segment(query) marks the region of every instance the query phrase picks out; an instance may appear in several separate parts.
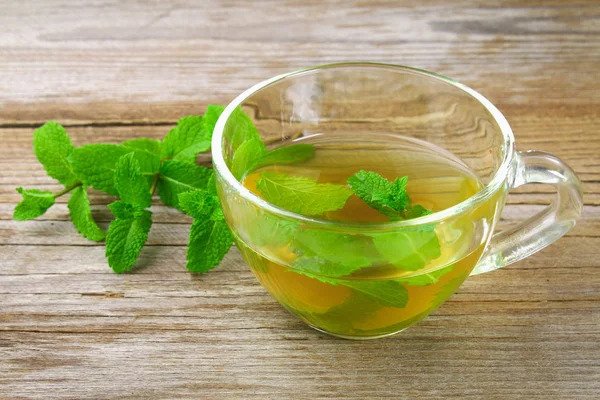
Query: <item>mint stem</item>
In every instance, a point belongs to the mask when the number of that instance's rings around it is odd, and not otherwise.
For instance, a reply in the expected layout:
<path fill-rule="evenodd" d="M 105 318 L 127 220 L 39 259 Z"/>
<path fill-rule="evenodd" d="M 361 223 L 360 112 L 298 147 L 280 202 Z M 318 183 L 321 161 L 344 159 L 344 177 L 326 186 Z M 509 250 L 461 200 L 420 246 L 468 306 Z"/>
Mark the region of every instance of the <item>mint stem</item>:
<path fill-rule="evenodd" d="M 152 184 L 150 188 L 150 192 L 151 196 L 155 194 L 154 193 L 155 191 L 159 180 L 160 174 L 158 171 L 154 176 L 154 178 Z"/>
<path fill-rule="evenodd" d="M 53 195 L 55 199 L 65 194 L 78 187 L 82 186 L 82 182 L 80 181 L 79 181 L 75 183 L 74 184 L 64 188 L 64 189 L 57 193 Z"/>

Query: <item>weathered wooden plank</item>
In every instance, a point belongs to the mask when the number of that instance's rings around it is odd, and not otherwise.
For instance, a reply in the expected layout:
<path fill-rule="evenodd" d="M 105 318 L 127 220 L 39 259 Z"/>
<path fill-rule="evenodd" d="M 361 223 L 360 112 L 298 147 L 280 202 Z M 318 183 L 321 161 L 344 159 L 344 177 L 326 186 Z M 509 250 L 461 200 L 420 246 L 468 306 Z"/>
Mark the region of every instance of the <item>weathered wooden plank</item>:
<path fill-rule="evenodd" d="M 8 358 L 9 369 L 2 379 L 5 389 L 34 397 L 43 393 L 46 398 L 70 398 L 83 397 L 90 393 L 101 393 L 101 397 L 136 398 L 204 397 L 209 398 L 271 398 L 296 397 L 300 393 L 310 393 L 322 398 L 387 398 L 432 396 L 477 398 L 520 397 L 538 399 L 553 397 L 585 397 L 598 389 L 597 377 L 598 369 L 588 358 L 596 349 L 593 343 L 583 337 L 546 342 L 522 341 L 522 326 L 504 327 L 496 337 L 479 337 L 471 335 L 472 330 L 450 336 L 432 325 L 437 321 L 429 321 L 396 339 L 384 342 L 347 343 L 341 348 L 339 342 L 304 330 L 283 329 L 271 326 L 256 330 L 240 329 L 234 338 L 221 331 L 183 330 L 174 335 L 161 333 L 143 334 L 55 334 L 49 339 L 46 335 L 23 333 L 7 335 L 7 341 L 21 356 Z M 557 353 L 568 354 L 573 361 L 564 362 L 556 357 Z M 244 357 L 240 353 L 251 342 L 256 344 Z M 450 379 L 447 374 L 448 369 L 462 372 Z M 39 366 L 34 370 L 23 369 L 34 361 Z M 165 379 L 165 370 L 179 371 Z M 36 380 L 36 385 L 28 385 L 30 377 Z M 88 372 L 85 376 L 78 375 L 80 370 Z M 583 365 L 589 373 L 580 373 Z M 160 380 L 160 385 L 147 385 Z M 206 370 L 211 374 L 197 374 Z"/>

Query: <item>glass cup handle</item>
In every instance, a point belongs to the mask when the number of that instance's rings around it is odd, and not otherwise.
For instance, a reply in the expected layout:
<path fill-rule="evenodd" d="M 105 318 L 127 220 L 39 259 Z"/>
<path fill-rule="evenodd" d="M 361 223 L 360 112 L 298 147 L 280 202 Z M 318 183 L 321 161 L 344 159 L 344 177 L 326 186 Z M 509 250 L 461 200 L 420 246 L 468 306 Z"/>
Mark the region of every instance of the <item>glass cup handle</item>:
<path fill-rule="evenodd" d="M 492 271 L 523 259 L 553 243 L 560 238 L 573 227 L 580 216 L 583 208 L 581 184 L 572 169 L 554 155 L 539 151 L 517 152 L 517 162 L 516 175 L 511 188 L 515 188 L 528 183 L 543 183 L 555 185 L 557 194 L 552 203 L 543 210 L 512 228 L 493 235 L 480 261 L 474 269 L 471 275 Z"/>

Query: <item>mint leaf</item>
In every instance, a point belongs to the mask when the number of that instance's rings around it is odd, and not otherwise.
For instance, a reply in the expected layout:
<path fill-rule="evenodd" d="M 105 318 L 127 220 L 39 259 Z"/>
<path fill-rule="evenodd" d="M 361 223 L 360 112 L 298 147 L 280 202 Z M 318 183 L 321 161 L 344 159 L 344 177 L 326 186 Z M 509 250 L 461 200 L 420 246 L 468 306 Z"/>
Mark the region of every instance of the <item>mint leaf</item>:
<path fill-rule="evenodd" d="M 179 205 L 184 212 L 194 218 L 201 219 L 206 219 L 211 217 L 215 210 L 220 209 L 220 204 L 218 198 L 205 190 L 196 190 L 183 193 L 179 195 Z"/>
<path fill-rule="evenodd" d="M 260 136 L 250 117 L 243 112 L 238 106 L 228 118 L 225 131 L 226 131 L 226 138 L 229 142 L 229 143 L 233 155 L 243 143 L 250 140 L 255 139 L 262 143 Z"/>
<path fill-rule="evenodd" d="M 238 147 L 233 156 L 231 163 L 231 171 L 236 179 L 241 180 L 252 168 L 256 163 L 266 152 L 265 146 L 261 140 L 253 138 L 244 142 Z"/>
<path fill-rule="evenodd" d="M 233 238 L 231 233 L 226 223 L 217 198 L 204 190 L 196 190 L 196 191 L 184 193 L 179 196 L 180 204 L 184 211 L 194 218 L 190 233 L 188 247 L 186 268 L 192 272 L 203 273 L 213 268 L 218 265 L 231 246 Z"/>
<path fill-rule="evenodd" d="M 303 161 L 313 156 L 314 152 L 314 146 L 309 144 L 297 144 L 286 146 L 270 151 L 267 150 L 257 130 L 252 121 L 240 108 L 236 108 L 228 120 L 227 125 L 227 136 L 233 156 L 229 157 L 231 161 L 229 166 L 234 176 L 240 181 L 248 172 L 267 165 L 280 164 L 289 164 Z"/>
<path fill-rule="evenodd" d="M 261 173 L 261 177 L 257 180 L 257 188 L 263 197 L 268 201 L 279 207 L 298 213 L 305 215 L 320 215 L 328 211 L 332 211 L 342 208 L 353 192 L 345 186 L 328 183 L 318 183 L 311 178 L 284 174 L 278 174 L 266 171 Z"/>
<path fill-rule="evenodd" d="M 269 165 L 280 164 L 292 164 L 307 160 L 313 156 L 314 152 L 314 146 L 309 144 L 299 144 L 283 147 L 267 152 L 265 146 L 261 140 L 256 138 L 252 138 L 242 143 L 237 149 L 233 156 L 231 163 L 231 169 L 232 173 L 236 179 L 240 180 L 248 173 L 258 168 Z"/>
<path fill-rule="evenodd" d="M 407 177 L 397 178 L 392 183 L 375 172 L 367 172 L 362 170 L 349 178 L 348 182 L 355 194 L 370 206 L 388 217 L 392 220 L 405 219 L 404 212 L 411 207 L 410 200 L 406 191 Z"/>
<path fill-rule="evenodd" d="M 211 173 L 207 184 L 207 191 L 211 194 L 215 196 L 217 196 L 217 190 L 215 178 L 214 171 L 210 170 L 214 173 Z"/>
<path fill-rule="evenodd" d="M 225 107 L 217 105 L 211 104 L 207 108 L 204 115 L 203 120 L 204 129 L 209 133 L 211 139 L 216 124 Z"/>
<path fill-rule="evenodd" d="M 79 186 L 72 190 L 68 204 L 71 219 L 78 232 L 82 234 L 87 239 L 95 241 L 102 241 L 105 237 L 105 232 L 97 225 L 92 216 L 91 210 L 86 188 Z"/>
<path fill-rule="evenodd" d="M 186 268 L 193 272 L 200 273 L 204 273 L 218 265 L 229 250 L 232 244 L 232 235 L 227 225 L 224 220 L 212 220 L 214 219 L 203 220 L 195 219 L 191 227 L 187 255 L 187 261 Z"/>
<path fill-rule="evenodd" d="M 69 162 L 68 158 L 74 148 L 70 139 L 67 134 L 66 130 L 60 125 L 53 121 L 50 121 L 34 131 L 34 137 L 33 142 L 35 155 L 41 164 L 43 165 L 49 176 L 57 180 L 66 186 L 74 184 L 78 179 Z"/>
<path fill-rule="evenodd" d="M 128 148 L 124 146 L 111 144 L 91 144 L 75 148 L 69 158 L 74 170 L 86 186 L 91 186 L 98 190 L 114 195 L 119 194 L 114 186 L 114 175 L 117 161 L 124 155 L 132 152 L 132 148 Z M 154 175 L 158 170 L 160 165 L 160 161 L 159 157 L 146 151 L 137 150 L 133 150 L 135 157 L 139 163 L 141 171 L 148 181 L 152 181 Z"/>
<path fill-rule="evenodd" d="M 161 153 L 161 147 L 162 143 L 158 140 L 151 139 L 147 138 L 139 138 L 123 142 L 122 145 L 127 148 L 138 151 L 143 151 L 155 156 L 159 157 Z"/>
<path fill-rule="evenodd" d="M 372 298 L 377 300 L 381 305 L 400 308 L 404 308 L 408 300 L 408 293 L 405 287 L 398 282 L 390 280 L 384 281 L 346 280 L 341 283 L 345 286 L 355 290 Z"/>
<path fill-rule="evenodd" d="M 436 234 L 431 225 L 419 228 L 409 228 L 394 232 L 372 235 L 373 243 L 380 253 L 384 257 L 392 264 L 401 269 L 412 271 L 421 269 L 431 261 L 441 256 L 440 245 Z"/>
<path fill-rule="evenodd" d="M 453 270 L 454 264 L 448 266 L 438 270 L 423 274 L 412 277 L 400 279 L 396 280 L 396 282 L 402 283 L 408 286 L 425 286 L 437 283 L 441 277 Z"/>
<path fill-rule="evenodd" d="M 409 209 L 404 215 L 406 219 L 410 219 L 417 218 L 422 216 L 429 215 L 433 213 L 433 211 L 427 209 L 420 205 L 416 205 L 409 208 Z"/>
<path fill-rule="evenodd" d="M 213 174 L 213 170 L 199 165 L 184 162 L 176 160 L 166 160 L 159 170 L 160 174 L 158 185 L 158 193 L 162 202 L 166 205 L 179 208 L 179 194 L 198 189 L 206 189 L 209 181 Z"/>
<path fill-rule="evenodd" d="M 151 203 L 151 196 L 147 181 L 142 174 L 139 163 L 133 152 L 120 157 L 117 162 L 114 177 L 114 185 L 121 199 L 126 202 L 144 208 L 150 207 Z"/>
<path fill-rule="evenodd" d="M 310 229 L 312 230 L 296 230 L 291 247 L 300 257 L 294 262 L 293 267 L 309 273 L 331 277 L 337 277 L 349 275 L 358 269 L 372 265 L 377 257 L 377 252 L 370 238 L 360 235 L 352 235 L 322 230 Z"/>
<path fill-rule="evenodd" d="M 386 215 L 391 220 L 402 220 L 424 216 L 433 213 L 420 205 L 412 206 L 411 201 L 406 191 L 408 177 L 398 178 L 391 182 L 375 172 L 367 172 L 362 170 L 349 178 L 348 182 L 356 194 L 371 207 Z M 392 264 L 404 270 L 416 270 L 420 269 L 433 260 L 440 256 L 440 245 L 436 233 L 434 232 L 435 224 L 430 224 L 415 228 L 410 228 L 395 232 L 372 235 L 374 244 L 381 254 Z"/>
<path fill-rule="evenodd" d="M 268 152 L 255 163 L 251 167 L 251 169 L 257 169 L 264 166 L 278 164 L 292 164 L 301 162 L 311 158 L 314 154 L 314 146 L 310 144 L 293 144 L 293 145 L 281 147 Z"/>
<path fill-rule="evenodd" d="M 196 154 L 210 149 L 210 138 L 212 132 L 208 132 L 205 127 L 202 116 L 188 116 L 179 120 L 176 127 L 171 130 L 163 140 L 161 158 L 166 159 L 174 159 L 195 164 Z"/>
<path fill-rule="evenodd" d="M 13 218 L 14 220 L 21 221 L 30 220 L 38 217 L 42 215 L 54 204 L 55 200 L 54 195 L 48 191 L 42 191 L 35 189 L 24 189 L 20 187 L 15 190 L 23 196 L 23 200 L 15 207 Z"/>
<path fill-rule="evenodd" d="M 292 242 L 299 227 L 298 223 L 267 214 L 253 216 L 247 223 L 247 232 L 253 245 L 259 247 L 270 246 L 274 248 L 282 247 Z"/>
<path fill-rule="evenodd" d="M 134 265 L 141 250 L 147 240 L 149 231 L 152 225 L 151 212 L 143 209 L 135 218 L 128 218 L 124 219 L 118 218 L 111 222 L 106 239 L 106 257 L 111 268 L 117 273 L 122 273 L 128 271 Z"/>
<path fill-rule="evenodd" d="M 74 170 L 86 186 L 91 186 L 98 190 L 114 195 L 118 195 L 114 186 L 114 172 L 116 163 L 119 158 L 131 151 L 121 146 L 110 144 L 92 144 L 76 148 L 72 153 L 69 158 Z"/>
<path fill-rule="evenodd" d="M 133 205 L 129 203 L 122 200 L 118 200 L 108 205 L 108 207 L 116 218 L 125 219 L 133 219 L 143 215 L 144 211 L 145 211 L 143 207 Z"/>
<path fill-rule="evenodd" d="M 398 281 L 389 280 L 381 281 L 338 279 L 316 275 L 306 271 L 300 271 L 292 268 L 291 271 L 305 275 L 309 277 L 334 286 L 342 285 L 362 294 L 382 305 L 391 307 L 404 308 L 408 300 L 408 293 L 405 287 Z"/>

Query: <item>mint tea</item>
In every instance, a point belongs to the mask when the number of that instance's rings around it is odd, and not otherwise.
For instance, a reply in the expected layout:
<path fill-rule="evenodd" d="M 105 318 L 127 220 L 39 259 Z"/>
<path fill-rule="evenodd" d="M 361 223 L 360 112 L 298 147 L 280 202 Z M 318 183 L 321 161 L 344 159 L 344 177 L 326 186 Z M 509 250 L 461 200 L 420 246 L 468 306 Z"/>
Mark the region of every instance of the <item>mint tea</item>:
<path fill-rule="evenodd" d="M 217 192 L 224 216 L 240 251 L 261 283 L 286 309 L 316 329 L 345 338 L 364 339 L 393 335 L 425 317 L 452 295 L 469 275 L 491 271 L 519 261 L 557 240 L 574 226 L 582 211 L 581 184 L 571 169 L 555 156 L 541 152 L 516 152 L 514 136 L 507 121 L 496 107 L 476 91 L 438 74 L 399 65 L 352 62 L 317 66 L 274 77 L 255 85 L 236 98 L 222 113 L 212 138 L 212 152 Z M 557 195 L 549 206 L 509 230 L 493 234 L 510 189 L 529 183 L 552 183 Z"/>
<path fill-rule="evenodd" d="M 426 142 L 400 136 L 372 134 L 368 144 L 345 136 L 328 135 L 300 138 L 287 148 L 292 161 L 280 159 L 273 163 L 258 162 L 242 176 L 242 184 L 256 195 L 281 208 L 311 218 L 304 223 L 242 207 L 226 212 L 239 228 L 234 234 L 238 248 L 263 286 L 288 310 L 315 328 L 342 337 L 378 337 L 397 332 L 426 316 L 451 296 L 469 274 L 481 256 L 485 244 L 481 239 L 490 227 L 497 201 L 490 201 L 462 217 L 449 222 L 385 229 L 411 219 L 422 217 L 454 206 L 478 192 L 483 185 L 462 161 L 446 151 Z M 343 231 L 332 229 L 326 222 L 344 227 Z M 302 158 L 294 155 L 303 152 L 307 153 Z M 232 171 L 236 170 L 234 153 Z M 241 145 L 236 151 L 244 151 Z"/>

